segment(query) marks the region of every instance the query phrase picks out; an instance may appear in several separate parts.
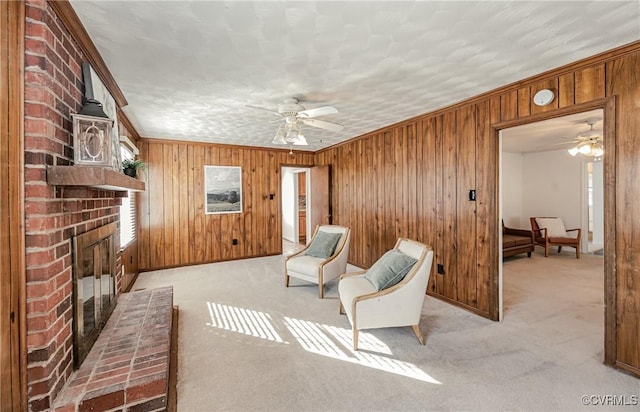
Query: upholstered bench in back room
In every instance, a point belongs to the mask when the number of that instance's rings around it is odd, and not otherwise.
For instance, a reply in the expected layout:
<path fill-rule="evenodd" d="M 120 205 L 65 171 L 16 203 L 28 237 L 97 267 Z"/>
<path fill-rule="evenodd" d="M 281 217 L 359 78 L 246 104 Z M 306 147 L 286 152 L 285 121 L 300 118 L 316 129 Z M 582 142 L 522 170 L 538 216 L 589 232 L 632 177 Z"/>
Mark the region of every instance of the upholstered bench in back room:
<path fill-rule="evenodd" d="M 527 253 L 527 257 L 531 257 L 531 254 L 535 247 L 533 232 L 529 230 L 508 228 L 502 223 L 503 230 L 502 232 L 503 254 L 503 258 L 513 256 L 522 253 Z"/>

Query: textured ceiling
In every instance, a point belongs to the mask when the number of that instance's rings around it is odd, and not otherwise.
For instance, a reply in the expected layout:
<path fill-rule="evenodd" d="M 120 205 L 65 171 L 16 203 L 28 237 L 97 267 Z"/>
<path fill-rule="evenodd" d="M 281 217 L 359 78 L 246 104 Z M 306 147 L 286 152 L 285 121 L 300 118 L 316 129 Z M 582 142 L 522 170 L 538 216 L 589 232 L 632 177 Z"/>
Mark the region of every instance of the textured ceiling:
<path fill-rule="evenodd" d="M 149 137 L 270 147 L 280 119 L 272 114 L 246 106 L 261 106 L 275 110 L 286 97 L 297 97 L 307 109 L 332 104 L 340 113 L 320 118 L 345 125 L 341 132 L 331 132 L 311 127 L 303 128 L 309 145 L 295 149 L 317 150 L 417 115 L 422 114 L 510 83 L 639 39 L 640 35 L 640 2 L 580 1 L 385 2 L 152 1 L 99 1 L 74 0 L 70 1 L 130 104 L 123 109 L 142 136 Z"/>

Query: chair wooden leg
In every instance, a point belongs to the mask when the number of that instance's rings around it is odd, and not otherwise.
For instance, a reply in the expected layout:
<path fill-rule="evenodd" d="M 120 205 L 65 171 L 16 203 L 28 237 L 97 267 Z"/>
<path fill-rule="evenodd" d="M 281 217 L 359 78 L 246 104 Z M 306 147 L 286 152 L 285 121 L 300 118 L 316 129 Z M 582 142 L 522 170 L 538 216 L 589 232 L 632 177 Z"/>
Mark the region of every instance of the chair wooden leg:
<path fill-rule="evenodd" d="M 423 336 L 419 328 L 419 325 L 413 325 L 412 327 L 415 334 L 419 341 L 421 345 L 425 345 L 424 337 Z"/>
<path fill-rule="evenodd" d="M 580 257 L 580 250 L 579 246 L 576 246 L 576 258 L 579 259 Z"/>
<path fill-rule="evenodd" d="M 558 246 L 558 253 L 561 253 L 562 247 L 563 246 Z"/>
<path fill-rule="evenodd" d="M 324 286 L 323 283 L 320 283 L 319 286 L 319 298 L 322 299 L 323 299 L 324 290 Z"/>
<path fill-rule="evenodd" d="M 549 251 L 549 246 L 547 245 L 545 245 L 545 257 L 548 257 Z"/>
<path fill-rule="evenodd" d="M 358 334 L 359 336 L 358 330 L 354 328 L 353 331 L 353 350 L 356 351 L 358 350 Z"/>
<path fill-rule="evenodd" d="M 340 301 L 339 309 L 339 313 L 342 315 L 345 315 L 345 312 L 344 307 L 342 301 Z"/>
<path fill-rule="evenodd" d="M 285 273 L 285 287 L 289 287 L 289 282 L 290 278 L 288 274 Z"/>

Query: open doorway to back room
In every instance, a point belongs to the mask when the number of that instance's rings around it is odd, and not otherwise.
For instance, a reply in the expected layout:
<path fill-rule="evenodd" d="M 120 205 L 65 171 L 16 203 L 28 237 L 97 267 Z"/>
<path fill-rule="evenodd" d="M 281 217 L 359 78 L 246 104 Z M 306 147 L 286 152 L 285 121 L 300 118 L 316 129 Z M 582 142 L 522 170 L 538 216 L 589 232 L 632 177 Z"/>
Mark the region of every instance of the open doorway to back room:
<path fill-rule="evenodd" d="M 591 145 L 603 144 L 603 111 L 599 109 L 501 130 L 502 159 L 501 176 L 501 217 L 507 227 L 531 229 L 530 217 L 560 217 L 566 228 L 581 228 L 581 253 L 589 253 L 588 241 L 593 238 L 593 230 L 599 242 L 603 243 L 603 174 L 602 161 L 605 153 L 599 151 L 589 152 Z"/>
<path fill-rule="evenodd" d="M 281 202 L 283 245 L 283 254 L 290 254 L 302 249 L 311 239 L 317 226 L 331 224 L 330 199 L 330 168 L 326 166 L 301 167 L 281 166 L 281 173 L 282 179 Z"/>
<path fill-rule="evenodd" d="M 595 357 L 602 358 L 604 335 L 604 261 L 601 252 L 604 246 L 603 167 L 603 110 L 599 109 L 500 130 L 500 184 L 499 213 L 502 224 L 499 273 L 500 293 L 500 318 L 509 321 L 510 312 L 527 320 L 534 343 L 542 345 L 574 345 L 576 362 Z M 535 231 L 530 218 L 559 218 L 567 232 L 566 237 L 577 237 L 580 232 L 579 253 L 571 246 L 562 246 L 559 253 L 557 244 L 549 248 L 549 256 L 545 258 L 545 248 L 535 241 L 545 233 Z M 506 244 L 515 240 L 519 245 Z"/>
<path fill-rule="evenodd" d="M 295 252 L 304 246 L 309 236 L 309 231 L 307 215 L 308 195 L 309 179 L 309 169 L 296 167 L 282 167 L 282 197 L 281 201 L 282 209 L 282 221 L 283 253 L 287 254 Z"/>

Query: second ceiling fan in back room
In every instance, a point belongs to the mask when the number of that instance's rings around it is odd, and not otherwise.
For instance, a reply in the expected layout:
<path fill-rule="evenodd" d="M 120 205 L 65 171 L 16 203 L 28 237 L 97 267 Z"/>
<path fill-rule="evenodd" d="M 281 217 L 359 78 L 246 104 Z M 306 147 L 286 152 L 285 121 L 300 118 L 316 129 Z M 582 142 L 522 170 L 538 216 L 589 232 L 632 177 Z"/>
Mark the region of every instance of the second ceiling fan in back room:
<path fill-rule="evenodd" d="M 285 122 L 278 127 L 276 134 L 271 143 L 276 144 L 308 145 L 302 129 L 302 124 L 336 132 L 343 130 L 343 126 L 339 124 L 317 119 L 319 117 L 338 113 L 338 110 L 332 106 L 323 106 L 311 109 L 307 109 L 299 103 L 298 99 L 293 98 L 289 98 L 279 105 L 277 110 L 273 110 L 257 106 L 248 106 L 250 107 L 263 110 L 268 111 L 282 117 Z"/>
<path fill-rule="evenodd" d="M 567 151 L 573 156 L 580 154 L 591 157 L 601 157 L 604 153 L 604 146 L 602 142 L 602 134 L 594 130 L 594 125 L 597 123 L 599 119 L 593 119 L 586 122 L 591 128 L 587 131 L 579 134 L 573 142 L 578 144 Z"/>
<path fill-rule="evenodd" d="M 552 144 L 538 147 L 539 149 L 548 150 L 555 147 L 561 147 L 568 148 L 568 151 L 571 156 L 575 156 L 579 154 L 589 157 L 598 158 L 604 154 L 604 149 L 602 132 L 594 130 L 594 126 L 602 119 L 594 118 L 583 122 L 590 128 L 583 132 L 578 133 L 575 138 Z"/>

